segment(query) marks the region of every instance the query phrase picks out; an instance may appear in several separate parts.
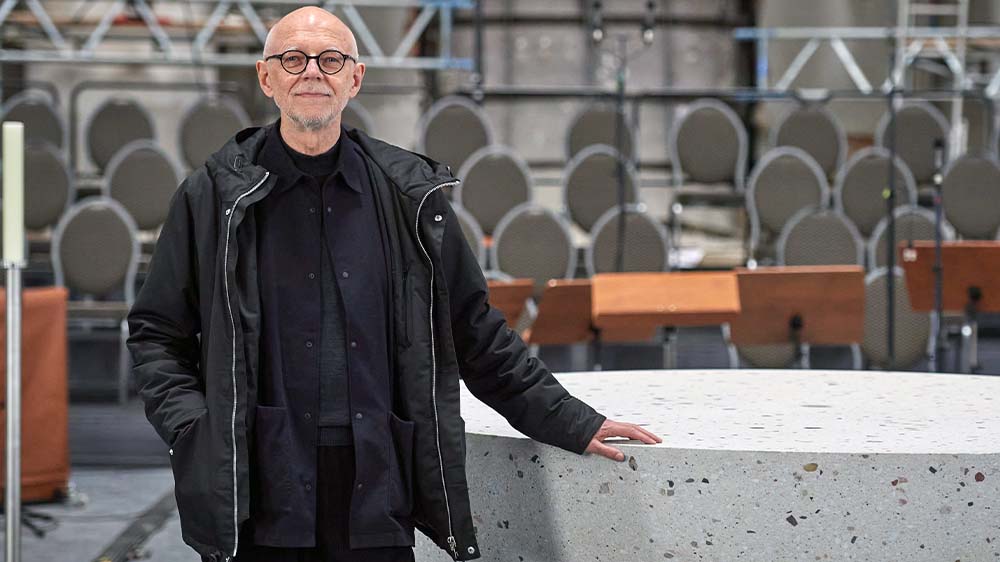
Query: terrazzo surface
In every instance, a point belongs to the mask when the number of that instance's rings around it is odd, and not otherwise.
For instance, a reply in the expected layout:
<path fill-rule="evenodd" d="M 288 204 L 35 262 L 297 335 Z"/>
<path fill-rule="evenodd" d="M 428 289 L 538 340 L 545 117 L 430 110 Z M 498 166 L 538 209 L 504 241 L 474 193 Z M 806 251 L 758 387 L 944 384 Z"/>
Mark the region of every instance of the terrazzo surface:
<path fill-rule="evenodd" d="M 665 439 L 659 448 L 792 452 L 936 453 L 977 454 L 1000 453 L 1000 377 L 938 374 L 855 371 L 789 371 L 684 370 L 678 371 L 627 371 L 578 373 L 558 377 L 568 391 L 612 419 L 640 424 Z M 498 414 L 481 403 L 463 387 L 462 412 L 468 432 L 510 437 L 523 437 Z"/>
<path fill-rule="evenodd" d="M 525 439 L 493 412 L 466 394 L 462 412 L 467 421 L 470 493 L 483 561 L 774 560 L 979 561 L 1000 559 L 1000 522 L 997 500 L 1000 495 L 1000 442 L 993 398 L 1000 388 L 994 378 L 902 373 L 723 371 L 590 373 L 563 378 L 568 390 L 615 419 L 641 423 L 665 439 L 660 445 L 621 444 L 628 461 L 619 463 L 592 456 L 583 457 Z M 419 560 L 448 560 L 422 539 L 417 548 Z"/>

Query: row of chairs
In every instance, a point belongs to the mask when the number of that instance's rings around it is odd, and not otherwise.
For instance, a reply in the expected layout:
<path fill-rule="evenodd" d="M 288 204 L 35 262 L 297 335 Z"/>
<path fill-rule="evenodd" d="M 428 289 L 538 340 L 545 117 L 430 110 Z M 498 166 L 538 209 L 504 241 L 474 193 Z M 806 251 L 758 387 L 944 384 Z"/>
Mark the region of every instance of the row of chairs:
<path fill-rule="evenodd" d="M 742 121 L 730 106 L 716 99 L 699 99 L 686 106 L 671 130 L 668 141 L 676 183 L 727 184 L 737 192 L 743 192 L 748 156 L 748 136 Z M 825 177 L 834 179 L 843 168 L 847 159 L 848 145 L 845 129 L 830 109 L 821 104 L 795 105 L 784 113 L 770 132 L 771 147 L 792 147 L 800 149 L 812 157 Z M 927 101 L 908 100 L 896 111 L 895 132 L 895 148 L 897 155 L 910 171 L 916 185 L 930 184 L 935 173 L 935 140 L 943 144 L 944 165 L 948 164 L 948 122 L 941 111 Z M 873 134 L 876 147 L 889 147 L 890 116 L 887 112 L 879 120 Z"/>
<path fill-rule="evenodd" d="M 492 237 L 486 237 L 476 218 L 460 205 L 454 207 L 467 241 L 474 251 L 483 270 L 499 272 L 512 278 L 530 278 L 536 280 L 536 294 L 540 292 L 549 279 L 568 279 L 576 277 L 580 266 L 578 252 L 573 241 L 570 222 L 562 215 L 539 205 L 528 202 L 514 207 L 500 219 Z M 618 219 L 624 216 L 626 242 L 623 246 L 623 271 L 667 271 L 670 265 L 670 242 L 665 227 L 648 214 L 642 205 L 628 204 L 623 215 L 617 207 L 610 208 L 595 220 L 589 234 L 590 243 L 583 249 L 583 272 L 588 276 L 600 273 L 616 271 L 619 234 Z"/>
<path fill-rule="evenodd" d="M 152 140 L 138 139 L 125 145 L 109 159 L 99 190 L 101 194 L 117 201 L 126 208 L 142 231 L 155 232 L 165 220 L 169 202 L 183 176 L 183 169 L 166 151 Z M 25 145 L 25 228 L 42 234 L 52 229 L 78 197 L 75 181 L 63 152 L 48 142 L 34 141 Z"/>
<path fill-rule="evenodd" d="M 127 145 L 139 140 L 156 141 L 162 145 L 166 142 L 156 131 L 155 120 L 150 112 L 139 100 L 129 97 L 113 96 L 104 100 L 87 116 L 83 125 L 84 152 L 98 170 L 104 173 L 112 163 L 115 156 Z M 250 120 L 241 105 L 227 96 L 206 95 L 193 100 L 180 119 L 176 141 L 179 154 L 186 169 L 192 169 L 198 166 L 236 131 L 249 126 Z M 68 150 L 69 130 L 62 112 L 48 93 L 40 90 L 26 90 L 11 97 L 0 109 L 0 120 L 23 121 L 26 125 L 26 142 L 46 142 L 61 151 Z"/>
<path fill-rule="evenodd" d="M 865 263 L 865 254 L 861 250 L 864 239 L 871 244 L 868 263 L 871 268 L 885 265 L 885 249 L 880 246 L 886 234 L 886 194 L 890 157 L 884 148 L 876 147 L 860 150 L 838 172 L 832 194 L 818 163 L 801 149 L 792 147 L 778 147 L 765 154 L 751 173 L 746 194 L 746 204 L 751 224 L 749 256 L 754 261 L 764 257 L 779 263 Z M 942 202 L 945 218 L 943 229 L 946 238 L 995 239 L 1000 233 L 1000 214 L 993 212 L 991 202 L 1000 198 L 1000 162 L 993 158 L 975 154 L 967 154 L 951 162 L 944 171 L 942 183 Z M 922 240 L 933 235 L 933 214 L 918 207 L 917 187 L 908 166 L 898 157 L 893 164 L 897 187 L 896 206 L 897 238 Z M 788 234 L 795 231 L 796 224 L 800 228 L 812 228 L 814 244 L 796 248 L 788 248 Z M 766 241 L 774 243 L 774 256 L 767 256 Z"/>
<path fill-rule="evenodd" d="M 201 97 L 189 107 L 180 122 L 177 148 L 184 162 L 179 162 L 164 148 L 154 131 L 154 121 L 148 110 L 137 100 L 117 97 L 106 99 L 89 117 L 85 130 L 86 148 L 91 159 L 101 172 L 100 193 L 118 200 L 128 209 L 142 231 L 155 231 L 165 219 L 169 200 L 186 171 L 199 166 L 236 132 L 249 125 L 250 121 L 242 107 L 232 99 L 214 95 Z M 26 229 L 37 231 L 49 230 L 73 202 L 78 199 L 76 177 L 68 164 L 65 121 L 48 93 L 40 90 L 28 90 L 11 97 L 0 109 L 0 120 L 23 121 L 26 125 L 25 171 L 26 191 Z M 371 116 L 362 106 L 352 103 L 343 117 L 349 126 L 372 128 Z"/>
<path fill-rule="evenodd" d="M 736 192 L 742 192 L 749 155 L 749 139 L 742 120 L 730 106 L 717 99 L 703 98 L 686 105 L 668 132 L 668 149 L 676 184 L 729 184 Z M 436 101 L 421 118 L 418 125 L 416 149 L 458 170 L 479 149 L 497 143 L 494 128 L 484 109 L 467 97 L 447 96 Z M 783 114 L 771 131 L 770 142 L 773 147 L 786 146 L 800 148 L 814 158 L 825 176 L 832 179 L 846 162 L 848 150 L 846 130 L 827 106 L 819 104 L 798 104 Z M 934 141 L 942 141 L 947 164 L 949 135 L 947 119 L 937 107 L 925 101 L 908 100 L 896 111 L 895 134 L 897 154 L 910 169 L 918 185 L 930 183 L 934 173 Z M 624 131 L 622 155 L 629 162 L 636 162 L 636 132 L 628 121 L 611 104 L 600 102 L 583 107 L 572 119 L 565 136 L 565 158 L 568 162 L 589 146 L 598 145 L 616 146 L 617 127 Z M 889 114 L 880 117 L 874 132 L 876 146 L 888 147 Z"/>
<path fill-rule="evenodd" d="M 462 181 L 451 194 L 452 200 L 472 214 L 486 235 L 492 236 L 503 216 L 517 206 L 532 202 L 534 189 L 530 171 L 525 161 L 511 148 L 500 145 L 490 145 L 473 152 L 463 164 L 457 175 Z M 582 150 L 571 159 L 564 169 L 562 183 L 562 204 L 565 217 L 584 231 L 590 231 L 601 216 L 618 203 L 616 176 L 619 164 L 623 167 L 626 203 L 635 205 L 638 200 L 638 182 L 635 169 L 631 164 L 621 159 L 614 148 L 606 145 L 592 145 Z"/>

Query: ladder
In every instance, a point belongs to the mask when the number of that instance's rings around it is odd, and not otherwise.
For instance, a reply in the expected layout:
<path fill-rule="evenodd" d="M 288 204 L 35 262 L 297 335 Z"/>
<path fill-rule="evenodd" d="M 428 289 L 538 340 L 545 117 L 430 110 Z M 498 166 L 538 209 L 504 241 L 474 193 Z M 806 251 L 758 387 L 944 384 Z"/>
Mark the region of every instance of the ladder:
<path fill-rule="evenodd" d="M 966 63 L 969 11 L 969 0 L 947 0 L 915 2 L 908 0 L 897 0 L 897 20 L 895 44 L 895 65 L 890 76 L 892 83 L 886 86 L 903 87 L 907 69 L 919 58 L 938 58 L 947 66 L 952 75 L 952 87 L 955 91 L 970 88 L 970 81 L 967 75 Z M 951 99 L 951 109 L 949 139 L 949 159 L 956 157 L 965 149 L 967 128 L 963 120 L 963 96 L 957 95 Z M 914 29 L 930 30 L 949 27 L 954 33 L 953 45 L 949 45 L 943 36 L 934 37 L 922 32 L 920 37 L 912 37 Z"/>

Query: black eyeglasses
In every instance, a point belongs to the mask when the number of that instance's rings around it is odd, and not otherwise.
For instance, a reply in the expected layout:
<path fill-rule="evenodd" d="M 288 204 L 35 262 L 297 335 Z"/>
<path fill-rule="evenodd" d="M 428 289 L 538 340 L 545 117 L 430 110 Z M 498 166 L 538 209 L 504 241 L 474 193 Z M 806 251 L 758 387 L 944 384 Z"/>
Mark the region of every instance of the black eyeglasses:
<path fill-rule="evenodd" d="M 296 75 L 303 73 L 306 69 L 310 60 L 315 59 L 321 72 L 330 75 L 338 73 L 345 65 L 347 60 L 351 60 L 357 63 L 357 59 L 334 49 L 326 50 L 315 56 L 310 56 L 299 50 L 291 50 L 265 57 L 265 61 L 278 58 L 282 67 L 286 72 Z"/>

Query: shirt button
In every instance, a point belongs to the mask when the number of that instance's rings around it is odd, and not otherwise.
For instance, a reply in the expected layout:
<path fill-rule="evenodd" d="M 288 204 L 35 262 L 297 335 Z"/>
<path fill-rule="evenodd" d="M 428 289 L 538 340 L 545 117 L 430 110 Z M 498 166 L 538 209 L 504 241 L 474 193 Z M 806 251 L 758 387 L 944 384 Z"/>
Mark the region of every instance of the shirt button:
<path fill-rule="evenodd" d="M 332 207 L 328 207 L 327 206 L 326 211 L 328 214 L 332 212 Z"/>
<path fill-rule="evenodd" d="M 363 488 L 363 484 L 361 483 L 360 482 L 357 486 L 357 487 L 359 490 Z"/>
<path fill-rule="evenodd" d="M 356 348 L 357 347 L 357 343 L 356 341 L 352 341 L 350 344 L 350 345 L 352 348 Z"/>
<path fill-rule="evenodd" d="M 306 347 L 308 348 L 312 348 L 313 346 L 313 342 L 309 340 L 308 339 L 305 343 Z"/>
<path fill-rule="evenodd" d="M 308 278 L 311 280 L 315 279 L 316 276 L 315 273 L 310 272 L 308 275 Z"/>
<path fill-rule="evenodd" d="M 316 211 L 315 207 L 310 207 L 309 209 L 309 213 L 312 214 L 314 214 Z"/>
<path fill-rule="evenodd" d="M 363 414 L 359 412 L 357 412 L 355 417 L 360 420 L 361 419 L 363 418 Z"/>
<path fill-rule="evenodd" d="M 346 279 L 347 278 L 349 278 L 349 272 L 347 271 L 343 271 L 342 273 L 342 277 Z"/>
<path fill-rule="evenodd" d="M 307 491 L 311 491 L 312 489 L 312 485 L 310 484 L 306 484 L 305 486 L 305 490 Z"/>
<path fill-rule="evenodd" d="M 307 412 L 304 414 L 304 418 L 307 420 L 310 420 L 311 418 L 311 413 Z"/>

